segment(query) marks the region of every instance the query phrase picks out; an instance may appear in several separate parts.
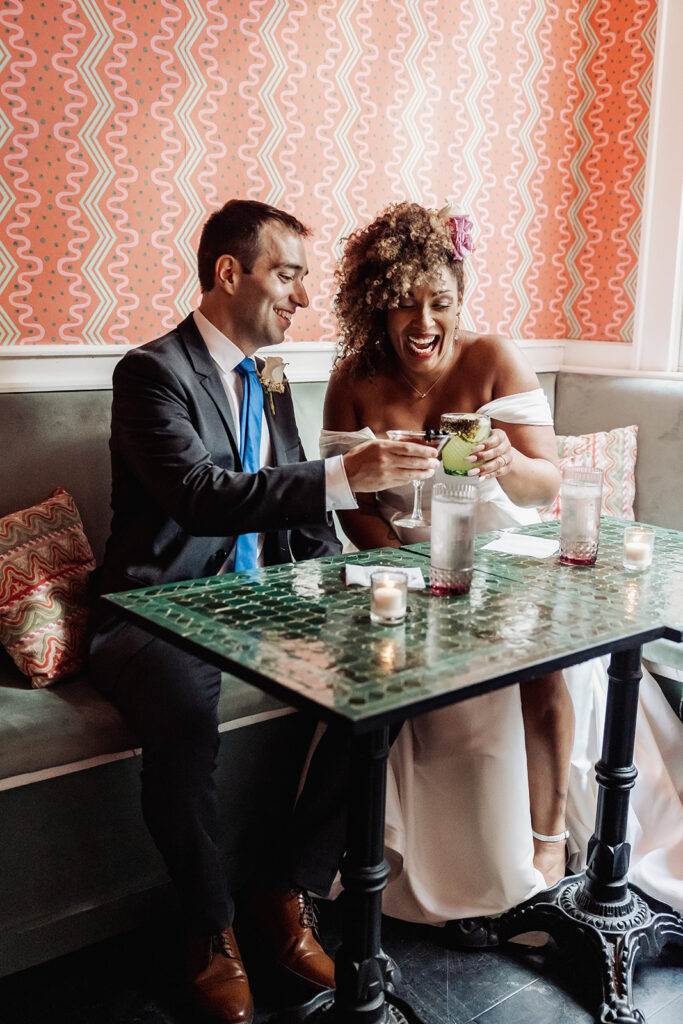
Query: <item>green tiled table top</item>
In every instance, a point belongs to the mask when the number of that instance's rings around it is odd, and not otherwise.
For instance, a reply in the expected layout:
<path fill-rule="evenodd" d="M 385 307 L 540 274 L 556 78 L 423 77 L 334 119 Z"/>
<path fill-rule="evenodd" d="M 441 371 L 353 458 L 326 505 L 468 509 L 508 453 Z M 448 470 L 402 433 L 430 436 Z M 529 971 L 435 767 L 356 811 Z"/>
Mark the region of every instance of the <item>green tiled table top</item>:
<path fill-rule="evenodd" d="M 369 619 L 370 589 L 344 585 L 344 563 L 421 567 L 428 583 L 428 564 L 423 547 L 416 551 L 389 549 L 332 557 L 110 595 L 107 600 L 145 625 L 283 699 L 329 718 L 342 718 L 358 733 L 385 719 L 414 714 L 614 648 L 664 635 L 678 640 L 683 622 L 683 534 L 658 530 L 656 563 L 647 573 L 626 574 L 617 555 L 624 523 L 602 527 L 600 551 L 595 569 L 566 569 L 553 558 L 541 560 L 483 552 L 480 547 L 498 533 L 478 537 L 477 568 L 468 597 L 436 597 L 427 590 L 409 591 L 407 620 L 392 628 L 373 625 Z M 523 530 L 543 537 L 557 532 L 557 523 L 546 523 Z"/>
<path fill-rule="evenodd" d="M 622 565 L 623 535 L 625 526 L 644 525 L 603 516 L 601 520 L 599 550 L 595 565 L 590 567 L 560 565 L 557 555 L 542 559 L 484 550 L 489 543 L 509 532 L 544 538 L 559 538 L 559 522 L 546 522 L 506 531 L 494 531 L 477 535 L 475 543 L 475 569 L 524 584 L 541 584 L 557 595 L 570 591 L 582 597 L 589 593 L 595 599 L 608 602 L 624 600 L 625 613 L 635 603 L 649 608 L 671 627 L 683 629 L 683 533 L 657 527 L 653 563 L 647 570 L 640 572 L 627 571 Z M 429 543 L 407 545 L 405 549 L 429 559 Z"/>
<path fill-rule="evenodd" d="M 609 589 L 637 579 L 671 583 L 675 590 L 683 591 L 683 532 L 655 527 L 656 536 L 653 565 L 645 572 L 630 572 L 623 568 L 622 559 L 624 529 L 628 526 L 645 525 L 609 517 L 601 517 L 600 540 L 596 563 L 593 567 L 559 566 L 558 556 L 542 559 L 483 550 L 490 542 L 508 532 L 544 538 L 559 539 L 559 521 L 549 521 L 509 530 L 478 534 L 475 539 L 476 569 L 519 581 L 569 579 L 574 586 L 584 577 L 590 580 L 591 588 L 605 586 Z M 406 550 L 429 557 L 429 543 L 404 546 Z"/>

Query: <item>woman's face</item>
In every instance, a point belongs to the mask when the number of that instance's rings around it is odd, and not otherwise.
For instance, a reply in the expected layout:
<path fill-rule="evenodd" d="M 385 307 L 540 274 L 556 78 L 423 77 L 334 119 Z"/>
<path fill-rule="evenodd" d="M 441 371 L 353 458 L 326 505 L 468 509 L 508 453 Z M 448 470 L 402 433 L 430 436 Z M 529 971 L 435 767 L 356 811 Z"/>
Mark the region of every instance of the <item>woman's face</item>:
<path fill-rule="evenodd" d="M 459 320 L 460 302 L 456 278 L 449 268 L 444 267 L 424 285 L 412 289 L 400 300 L 398 308 L 387 310 L 387 331 L 390 343 L 399 360 L 408 368 L 416 371 L 429 370 L 439 367 L 452 355 L 454 339 Z"/>

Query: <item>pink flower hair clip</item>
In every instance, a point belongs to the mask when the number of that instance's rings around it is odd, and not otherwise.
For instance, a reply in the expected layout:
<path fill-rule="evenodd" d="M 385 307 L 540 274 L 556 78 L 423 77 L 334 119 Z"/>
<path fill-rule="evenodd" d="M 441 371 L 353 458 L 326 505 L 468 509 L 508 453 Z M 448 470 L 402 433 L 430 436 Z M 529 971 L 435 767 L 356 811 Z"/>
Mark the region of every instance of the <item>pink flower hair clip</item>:
<path fill-rule="evenodd" d="M 457 204 L 449 200 L 444 207 L 438 212 L 438 216 L 448 224 L 452 240 L 455 255 L 458 260 L 463 260 L 470 256 L 474 249 L 473 237 L 474 223 L 470 216 Z"/>

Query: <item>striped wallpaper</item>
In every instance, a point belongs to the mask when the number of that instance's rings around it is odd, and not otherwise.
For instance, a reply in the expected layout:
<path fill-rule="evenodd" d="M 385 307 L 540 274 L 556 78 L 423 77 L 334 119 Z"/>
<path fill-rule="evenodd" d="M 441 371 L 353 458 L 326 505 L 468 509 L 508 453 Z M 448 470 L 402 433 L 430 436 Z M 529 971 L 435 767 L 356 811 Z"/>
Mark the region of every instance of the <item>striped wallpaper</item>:
<path fill-rule="evenodd" d="M 193 253 L 205 213 L 232 196 L 256 198 L 293 210 L 315 230 L 309 247 L 311 308 L 297 318 L 295 341 L 331 340 L 335 334 L 330 309 L 335 255 L 342 238 L 390 201 L 409 197 L 434 206 L 453 195 L 472 211 L 478 230 L 478 247 L 469 265 L 466 325 L 528 338 L 632 339 L 657 0 L 184 0 L 4 0 L 0 22 L 0 345 L 135 343 L 151 339 L 187 313 L 198 297 Z"/>

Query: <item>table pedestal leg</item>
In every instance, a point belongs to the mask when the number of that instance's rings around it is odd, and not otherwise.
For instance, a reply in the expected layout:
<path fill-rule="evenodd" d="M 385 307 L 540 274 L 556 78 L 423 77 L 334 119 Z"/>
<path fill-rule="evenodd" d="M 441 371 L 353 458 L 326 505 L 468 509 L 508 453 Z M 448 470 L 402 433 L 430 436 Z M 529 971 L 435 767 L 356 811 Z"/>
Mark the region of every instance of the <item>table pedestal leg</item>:
<path fill-rule="evenodd" d="M 613 653 L 609 669 L 609 683 L 602 756 L 595 769 L 599 787 L 595 831 L 589 843 L 586 871 L 566 878 L 498 918 L 477 919 L 489 940 L 481 945 L 495 945 L 530 930 L 544 930 L 570 951 L 582 955 L 602 983 L 602 1000 L 597 1021 L 613 1024 L 643 1024 L 645 1018 L 632 1002 L 632 976 L 635 963 L 641 955 L 656 957 L 667 942 L 683 943 L 683 916 L 627 883 L 630 848 L 626 840 L 629 793 L 637 776 L 633 754 L 640 673 L 640 647 Z M 458 929 L 452 929 L 453 945 L 458 945 Z"/>
<path fill-rule="evenodd" d="M 335 959 L 336 993 L 320 993 L 305 1006 L 277 1016 L 279 1024 L 321 1023 L 330 1024 L 423 1024 L 412 1009 L 393 991 L 397 970 L 381 949 L 381 899 L 388 875 L 388 866 L 384 858 L 384 835 L 387 759 L 389 751 L 389 728 L 385 727 L 354 739 L 353 750 L 346 853 L 341 872 L 344 894 L 343 939 Z"/>

